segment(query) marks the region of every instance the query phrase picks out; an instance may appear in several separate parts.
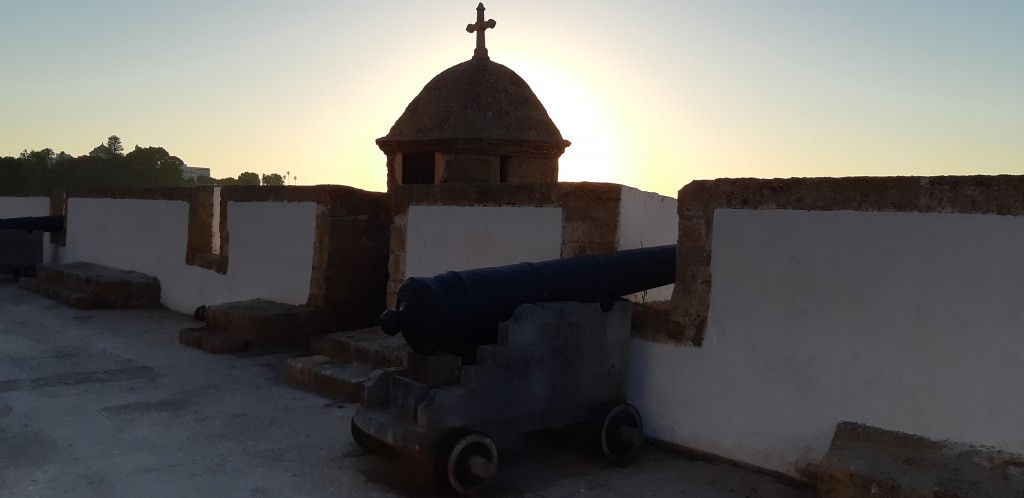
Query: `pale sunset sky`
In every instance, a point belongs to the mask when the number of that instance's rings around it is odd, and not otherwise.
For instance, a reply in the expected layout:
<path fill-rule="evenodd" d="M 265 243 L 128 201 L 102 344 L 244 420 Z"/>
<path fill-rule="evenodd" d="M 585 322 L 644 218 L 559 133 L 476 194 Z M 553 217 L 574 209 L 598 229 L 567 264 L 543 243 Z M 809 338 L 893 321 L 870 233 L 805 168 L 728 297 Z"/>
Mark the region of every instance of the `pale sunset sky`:
<path fill-rule="evenodd" d="M 573 142 L 561 160 L 560 180 L 616 182 L 673 196 L 690 180 L 729 177 L 979 174 L 1024 174 L 1024 1 L 870 0 L 768 0 L 590 1 L 493 0 L 484 3 L 498 27 L 486 33 L 491 59 L 514 70 L 531 85 L 565 138 Z M 477 0 L 286 1 L 281 0 L 0 0 L 0 156 L 48 147 L 81 156 L 115 133 L 126 146 L 162 146 L 191 166 L 211 167 L 214 177 L 237 176 L 240 172 L 291 173 L 299 184 L 343 184 L 371 190 L 385 189 L 385 158 L 373 141 L 385 135 L 410 101 L 434 75 L 471 57 L 476 37 L 464 30 L 475 19 Z"/>

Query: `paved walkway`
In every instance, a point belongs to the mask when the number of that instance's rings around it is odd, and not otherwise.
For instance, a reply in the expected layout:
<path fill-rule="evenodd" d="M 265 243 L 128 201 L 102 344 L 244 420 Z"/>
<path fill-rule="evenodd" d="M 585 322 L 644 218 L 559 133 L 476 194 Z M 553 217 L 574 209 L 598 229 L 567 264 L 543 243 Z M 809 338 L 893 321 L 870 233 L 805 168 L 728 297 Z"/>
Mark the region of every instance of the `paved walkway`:
<path fill-rule="evenodd" d="M 350 440 L 349 423 L 354 407 L 296 389 L 284 383 L 281 371 L 287 353 L 217 356 L 185 347 L 177 343 L 177 330 L 195 325 L 191 318 L 165 310 L 75 310 L 19 289 L 12 280 L 0 280 L 0 496 L 151 497 L 241 497 L 432 496 L 435 490 L 427 462 L 405 457 L 366 455 Z M 546 434 L 532 434 L 502 453 L 498 478 L 481 496 L 563 497 L 576 496 L 809 497 L 813 495 L 766 476 L 720 464 L 697 461 L 647 447 L 631 468 L 613 467 Z"/>

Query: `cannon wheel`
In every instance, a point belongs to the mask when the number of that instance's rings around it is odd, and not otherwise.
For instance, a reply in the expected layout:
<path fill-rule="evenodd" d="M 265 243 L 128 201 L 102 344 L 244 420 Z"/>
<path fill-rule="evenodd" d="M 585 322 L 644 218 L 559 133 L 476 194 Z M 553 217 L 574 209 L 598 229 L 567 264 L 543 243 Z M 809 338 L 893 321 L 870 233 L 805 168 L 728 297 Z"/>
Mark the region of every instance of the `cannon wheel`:
<path fill-rule="evenodd" d="M 392 448 L 385 442 L 369 434 L 358 426 L 353 416 L 350 423 L 351 434 L 354 441 L 368 453 L 384 453 L 389 452 Z"/>
<path fill-rule="evenodd" d="M 444 437 L 435 450 L 435 472 L 439 481 L 443 486 L 462 494 L 472 494 L 484 488 L 495 474 L 498 463 L 498 451 L 493 441 L 483 433 L 470 431 L 453 431 Z"/>
<path fill-rule="evenodd" d="M 603 455 L 610 460 L 617 462 L 627 461 L 635 449 L 641 446 L 644 440 L 642 419 L 637 409 L 632 404 L 624 403 L 615 405 L 606 411 L 600 422 L 598 437 L 599 448 Z"/>

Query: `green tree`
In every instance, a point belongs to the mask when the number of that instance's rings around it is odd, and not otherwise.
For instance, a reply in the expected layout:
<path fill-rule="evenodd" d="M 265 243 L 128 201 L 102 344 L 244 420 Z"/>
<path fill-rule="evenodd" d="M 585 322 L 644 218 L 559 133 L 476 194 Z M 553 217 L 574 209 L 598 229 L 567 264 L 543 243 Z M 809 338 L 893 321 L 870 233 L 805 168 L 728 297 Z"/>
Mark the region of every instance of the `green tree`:
<path fill-rule="evenodd" d="M 123 151 L 124 149 L 122 143 L 121 138 L 116 135 L 112 135 L 108 137 L 107 141 L 104 145 L 109 149 L 112 154 L 116 156 L 124 156 Z"/>
<path fill-rule="evenodd" d="M 185 185 L 183 173 L 186 165 L 181 159 L 170 154 L 169 156 L 160 161 L 157 167 L 155 180 L 157 186 L 165 186 L 172 187 Z"/>
<path fill-rule="evenodd" d="M 21 194 L 37 194 L 46 192 L 45 178 L 46 168 L 31 158 L 23 157 L 16 158 L 7 156 L 0 159 L 0 195 Z"/>
<path fill-rule="evenodd" d="M 56 156 L 52 148 L 45 148 L 41 150 L 34 150 L 32 151 L 24 150 L 19 154 L 19 158 L 32 161 L 43 167 L 47 167 L 52 163 Z"/>
<path fill-rule="evenodd" d="M 252 185 L 256 186 L 260 185 L 260 177 L 256 173 L 250 172 L 244 172 L 238 175 L 237 184 L 240 185 Z"/>
<path fill-rule="evenodd" d="M 184 185 L 183 171 L 185 164 L 180 158 L 172 155 L 162 147 L 137 147 L 125 156 L 124 161 L 127 167 L 125 172 L 130 186 L 150 186 L 171 187 Z"/>
<path fill-rule="evenodd" d="M 263 174 L 261 178 L 262 178 L 262 185 L 267 186 L 284 186 L 284 178 L 280 174 L 274 173 L 272 174 Z"/>

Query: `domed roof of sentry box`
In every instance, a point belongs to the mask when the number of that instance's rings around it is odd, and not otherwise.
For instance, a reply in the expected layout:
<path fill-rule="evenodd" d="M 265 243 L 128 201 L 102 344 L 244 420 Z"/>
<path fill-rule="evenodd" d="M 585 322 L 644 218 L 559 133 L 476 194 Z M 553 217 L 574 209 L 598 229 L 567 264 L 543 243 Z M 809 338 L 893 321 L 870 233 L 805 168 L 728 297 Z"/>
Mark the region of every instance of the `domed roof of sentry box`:
<path fill-rule="evenodd" d="M 483 4 L 478 7 L 478 23 L 467 27 L 468 32 L 477 31 L 477 48 L 472 59 L 452 67 L 435 76 L 411 102 L 386 136 L 377 140 L 378 146 L 386 153 L 398 151 L 437 150 L 432 145 L 442 144 L 445 149 L 462 149 L 468 152 L 515 153 L 531 153 L 559 156 L 570 143 L 564 140 L 543 105 L 526 82 L 510 68 L 490 60 L 483 42 L 483 30 L 495 25 L 493 20 L 483 22 Z"/>

